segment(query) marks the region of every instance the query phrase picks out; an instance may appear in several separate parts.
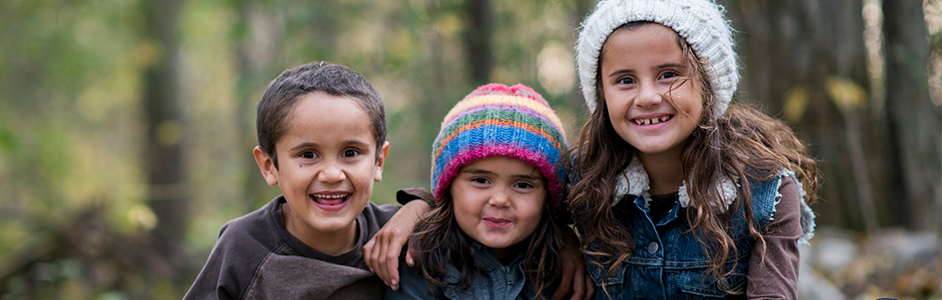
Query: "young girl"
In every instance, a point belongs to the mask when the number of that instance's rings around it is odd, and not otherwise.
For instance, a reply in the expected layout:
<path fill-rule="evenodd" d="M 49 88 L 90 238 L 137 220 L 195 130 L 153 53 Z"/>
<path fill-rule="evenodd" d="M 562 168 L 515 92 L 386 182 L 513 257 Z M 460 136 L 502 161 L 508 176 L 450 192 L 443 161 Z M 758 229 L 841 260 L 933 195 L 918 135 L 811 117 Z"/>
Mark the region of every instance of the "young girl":
<path fill-rule="evenodd" d="M 402 260 L 399 289 L 386 288 L 386 299 L 521 299 L 548 298 L 555 289 L 554 284 L 560 274 L 559 257 L 562 229 L 557 226 L 553 216 L 559 207 L 559 194 L 563 177 L 557 163 L 567 148 L 564 131 L 558 118 L 542 97 L 531 89 L 520 84 L 510 87 L 498 84 L 490 84 L 478 88 L 458 103 L 446 116 L 433 148 L 432 191 L 437 206 L 416 226 L 416 234 L 410 238 L 410 246 L 414 250 L 415 268 L 410 268 Z"/>
<path fill-rule="evenodd" d="M 816 164 L 786 125 L 754 109 L 730 103 L 739 78 L 731 31 L 720 6 L 708 0 L 602 0 L 583 24 L 577 43 L 577 64 L 584 96 L 591 113 L 574 152 L 567 200 L 581 235 L 589 273 L 598 287 L 597 298 L 628 299 L 773 298 L 796 299 L 799 253 L 797 245 L 813 236 L 813 214 L 808 206 L 816 200 L 817 176 Z"/>

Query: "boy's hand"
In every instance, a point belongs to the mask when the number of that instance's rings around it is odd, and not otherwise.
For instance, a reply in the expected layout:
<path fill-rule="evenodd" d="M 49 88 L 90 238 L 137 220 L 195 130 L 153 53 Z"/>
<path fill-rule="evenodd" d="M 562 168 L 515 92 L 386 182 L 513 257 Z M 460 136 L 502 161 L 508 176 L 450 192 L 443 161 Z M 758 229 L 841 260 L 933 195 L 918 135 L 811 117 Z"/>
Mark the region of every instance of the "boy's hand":
<path fill-rule="evenodd" d="M 568 294 L 572 292 L 571 300 L 584 299 L 590 299 L 594 296 L 595 290 L 594 283 L 586 270 L 582 254 L 579 250 L 580 244 L 578 238 L 570 227 L 562 227 L 561 232 L 563 243 L 563 247 L 560 258 L 561 262 L 562 274 L 561 282 L 559 286 L 552 296 L 551 300 L 561 300 Z"/>
<path fill-rule="evenodd" d="M 419 218 L 430 210 L 429 205 L 421 200 L 414 200 L 403 206 L 374 236 L 363 248 L 364 262 L 387 285 L 394 290 L 398 290 L 399 278 L 398 268 L 399 258 L 402 248 L 407 242 Z M 406 260 L 412 265 L 411 252 L 407 251 Z"/>

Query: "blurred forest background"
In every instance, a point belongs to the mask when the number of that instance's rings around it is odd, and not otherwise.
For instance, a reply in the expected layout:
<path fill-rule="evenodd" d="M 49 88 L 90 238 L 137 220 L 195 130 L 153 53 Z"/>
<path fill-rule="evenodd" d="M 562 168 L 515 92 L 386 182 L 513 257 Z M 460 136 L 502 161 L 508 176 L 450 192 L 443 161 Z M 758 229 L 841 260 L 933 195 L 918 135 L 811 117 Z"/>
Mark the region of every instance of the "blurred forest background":
<path fill-rule="evenodd" d="M 445 111 L 479 84 L 488 82 L 533 86 L 553 105 L 566 124 L 571 142 L 587 116 L 576 78 L 573 47 L 579 23 L 594 6 L 595 0 L 348 0 L 326 1 L 268 0 L 0 0 L 0 205 L 0 299 L 181 299 L 205 261 L 223 223 L 260 207 L 280 192 L 264 183 L 253 160 L 255 106 L 267 83 L 285 69 L 316 60 L 336 61 L 361 73 L 375 85 L 386 103 L 391 147 L 383 181 L 375 184 L 373 202 L 392 203 L 395 189 L 428 184 L 431 145 Z M 734 102 L 749 103 L 788 122 L 819 161 L 823 180 L 820 202 L 814 205 L 820 234 L 802 261 L 815 261 L 813 254 L 830 249 L 846 249 L 838 258 L 861 260 L 877 267 L 817 265 L 801 279 L 829 282 L 841 297 L 873 299 L 875 295 L 917 299 L 939 299 L 942 271 L 939 248 L 942 216 L 942 0 L 717 0 L 726 7 L 737 36 L 743 79 Z M 922 245 L 910 261 L 889 257 L 913 249 L 916 240 Z M 866 246 L 886 235 L 896 248 Z"/>

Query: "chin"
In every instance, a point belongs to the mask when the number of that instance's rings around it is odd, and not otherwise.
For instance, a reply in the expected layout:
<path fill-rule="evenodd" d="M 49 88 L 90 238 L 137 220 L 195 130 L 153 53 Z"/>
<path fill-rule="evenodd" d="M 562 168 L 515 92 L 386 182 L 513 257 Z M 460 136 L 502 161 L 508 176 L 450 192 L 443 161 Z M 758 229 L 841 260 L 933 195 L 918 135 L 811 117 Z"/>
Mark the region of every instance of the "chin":
<path fill-rule="evenodd" d="M 338 232 L 348 228 L 355 223 L 356 216 L 351 217 L 343 216 L 336 216 L 332 217 L 317 217 L 317 221 L 310 223 L 311 227 L 320 232 Z"/>

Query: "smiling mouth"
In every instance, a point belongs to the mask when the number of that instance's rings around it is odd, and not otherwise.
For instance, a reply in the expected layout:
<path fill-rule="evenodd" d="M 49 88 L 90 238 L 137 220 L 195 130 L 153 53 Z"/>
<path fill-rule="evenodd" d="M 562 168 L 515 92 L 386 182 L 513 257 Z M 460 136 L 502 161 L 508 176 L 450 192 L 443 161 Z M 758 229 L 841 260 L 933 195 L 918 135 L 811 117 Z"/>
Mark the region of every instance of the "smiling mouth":
<path fill-rule="evenodd" d="M 349 198 L 350 194 L 335 194 L 331 195 L 317 194 L 312 194 L 308 196 L 312 199 L 312 200 L 318 204 L 326 206 L 335 206 L 344 204 Z"/>
<path fill-rule="evenodd" d="M 483 221 L 487 224 L 494 227 L 504 227 L 510 225 L 512 222 L 509 220 L 498 218 L 484 218 Z"/>
<path fill-rule="evenodd" d="M 667 115 L 660 117 L 657 118 L 641 119 L 642 118 L 630 120 L 634 123 L 638 125 L 650 125 L 657 124 L 663 122 L 665 122 L 673 118 L 673 115 Z"/>

